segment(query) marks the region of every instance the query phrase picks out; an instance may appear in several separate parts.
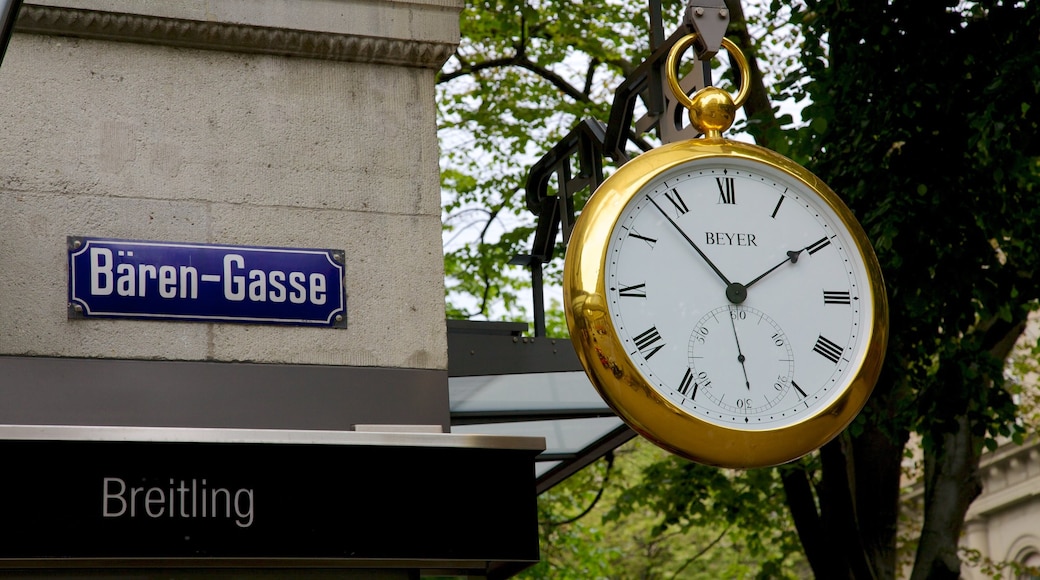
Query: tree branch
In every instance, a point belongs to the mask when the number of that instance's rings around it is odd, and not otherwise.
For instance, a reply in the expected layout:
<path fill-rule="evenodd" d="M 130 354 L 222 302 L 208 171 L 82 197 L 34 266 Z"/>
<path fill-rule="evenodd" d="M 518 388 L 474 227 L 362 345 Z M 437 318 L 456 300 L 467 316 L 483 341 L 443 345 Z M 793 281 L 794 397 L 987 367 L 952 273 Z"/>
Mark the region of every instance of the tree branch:
<path fill-rule="evenodd" d="M 518 51 L 516 55 L 482 61 L 478 63 L 467 65 L 460 59 L 463 64 L 459 69 L 449 72 L 442 72 L 437 79 L 438 84 L 450 81 L 460 77 L 473 74 L 480 71 L 494 68 L 515 66 L 529 71 L 547 81 L 563 93 L 578 102 L 586 103 L 591 101 L 589 94 L 580 90 L 569 83 L 561 76 L 529 59 L 523 51 Z M 592 68 L 590 67 L 588 76 L 587 85 L 591 82 Z"/>
<path fill-rule="evenodd" d="M 1024 315 L 1018 319 L 1009 321 L 998 318 L 992 321 L 986 326 L 983 338 L 983 347 L 995 358 L 1002 361 L 1007 359 L 1018 339 L 1025 330 L 1026 322 Z"/>
<path fill-rule="evenodd" d="M 670 577 L 674 578 L 678 577 L 689 565 L 706 553 L 723 539 L 734 524 L 730 523 L 716 538 L 694 555 L 686 560 Z"/>
<path fill-rule="evenodd" d="M 588 515 L 597 504 L 601 498 L 609 482 L 610 476 L 614 461 L 614 456 L 613 452 L 609 452 L 604 456 L 607 462 L 607 465 L 603 480 L 599 489 L 595 497 L 589 505 L 582 512 L 575 516 L 559 522 L 547 522 L 546 525 L 553 527 L 557 527 L 573 523 Z"/>
<path fill-rule="evenodd" d="M 585 83 L 582 92 L 588 99 L 590 97 L 592 85 L 596 68 L 600 64 L 598 60 L 599 59 L 591 58 L 586 72 Z"/>
<path fill-rule="evenodd" d="M 532 72 L 546 80 L 566 95 L 578 102 L 590 102 L 590 98 L 569 83 L 559 75 L 550 70 L 535 63 L 526 57 L 519 60 L 515 65 Z"/>
<path fill-rule="evenodd" d="M 491 59 L 474 64 L 468 64 L 461 60 L 462 66 L 458 69 L 454 71 L 440 73 L 436 81 L 438 84 L 450 81 L 460 77 L 470 75 L 483 70 L 501 67 L 514 66 L 517 64 L 518 56 L 514 56 Z"/>

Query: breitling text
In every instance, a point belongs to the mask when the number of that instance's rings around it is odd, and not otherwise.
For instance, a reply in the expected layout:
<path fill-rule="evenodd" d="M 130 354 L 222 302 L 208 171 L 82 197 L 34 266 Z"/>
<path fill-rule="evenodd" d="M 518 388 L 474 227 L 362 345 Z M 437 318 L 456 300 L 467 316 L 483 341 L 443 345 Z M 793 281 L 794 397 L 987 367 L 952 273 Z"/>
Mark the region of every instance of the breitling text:
<path fill-rule="evenodd" d="M 249 528 L 254 520 L 254 490 L 244 488 L 233 491 L 227 488 L 208 487 L 206 479 L 179 480 L 169 479 L 169 486 L 136 487 L 128 486 L 121 477 L 104 477 L 103 481 L 102 514 L 104 518 L 180 518 L 184 519 L 203 518 L 214 518 L 233 519 L 239 528 Z"/>

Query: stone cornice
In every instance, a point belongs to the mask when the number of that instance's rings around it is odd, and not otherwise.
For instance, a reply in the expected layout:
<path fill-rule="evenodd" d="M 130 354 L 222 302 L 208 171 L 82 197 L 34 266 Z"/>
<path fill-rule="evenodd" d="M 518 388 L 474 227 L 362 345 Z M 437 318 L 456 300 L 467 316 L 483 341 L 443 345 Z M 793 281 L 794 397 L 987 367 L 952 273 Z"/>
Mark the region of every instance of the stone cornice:
<path fill-rule="evenodd" d="M 1007 442 L 994 452 L 984 455 L 979 465 L 983 481 L 983 493 L 972 503 L 965 520 L 992 515 L 1017 503 L 1040 495 L 1040 439 L 1033 435 L 1020 445 Z"/>
<path fill-rule="evenodd" d="M 437 69 L 449 58 L 455 49 L 456 43 L 277 28 L 236 23 L 204 21 L 63 7 L 43 6 L 25 3 L 21 9 L 14 31 L 24 33 L 66 36 L 214 50 L 270 54 L 342 61 L 362 62 Z"/>

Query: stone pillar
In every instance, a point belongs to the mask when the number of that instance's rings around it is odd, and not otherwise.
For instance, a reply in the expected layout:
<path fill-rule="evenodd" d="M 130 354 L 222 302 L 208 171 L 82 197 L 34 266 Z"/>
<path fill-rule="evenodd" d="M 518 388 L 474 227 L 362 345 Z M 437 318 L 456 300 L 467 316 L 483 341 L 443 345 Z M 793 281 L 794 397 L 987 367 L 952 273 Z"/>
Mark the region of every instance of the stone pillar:
<path fill-rule="evenodd" d="M 0 146 L 5 162 L 0 177 L 0 386 L 0 422 L 347 429 L 354 423 L 432 423 L 447 428 L 447 363 L 434 83 L 435 73 L 458 44 L 460 0 L 238 0 L 163 2 L 128 0 L 26 0 L 0 72 Z M 343 329 L 246 324 L 68 318 L 67 236 L 258 246 L 343 249 L 345 254 L 348 327 Z M 199 421 L 191 411 L 214 399 L 257 409 L 218 411 Z M 250 385 L 228 377 L 228 362 L 248 371 Z M 262 409 L 255 392 L 269 394 L 277 409 Z M 323 418 L 309 424 L 308 412 Z M 397 373 L 372 375 L 374 368 Z M 381 388 L 382 403 L 371 398 Z"/>

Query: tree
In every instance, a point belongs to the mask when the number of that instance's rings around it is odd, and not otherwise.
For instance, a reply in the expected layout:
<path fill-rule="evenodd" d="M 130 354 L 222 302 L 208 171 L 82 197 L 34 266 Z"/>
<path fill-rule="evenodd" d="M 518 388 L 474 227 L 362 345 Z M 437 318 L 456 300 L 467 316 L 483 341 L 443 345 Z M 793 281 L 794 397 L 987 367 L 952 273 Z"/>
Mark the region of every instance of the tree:
<path fill-rule="evenodd" d="M 522 319 L 525 314 L 520 294 L 529 288 L 529 280 L 523 270 L 506 266 L 515 254 L 528 252 L 533 223 L 524 201 L 524 185 L 530 166 L 582 118 L 607 119 L 613 90 L 648 52 L 645 0 L 623 0 L 605 8 L 599 4 L 552 0 L 529 2 L 514 0 L 479 0 L 467 2 L 461 17 L 463 42 L 438 76 L 438 101 L 442 142 L 442 189 L 447 193 L 444 206 L 447 235 L 446 266 L 449 317 L 486 317 L 494 307 Z M 670 5 L 670 21 L 677 21 L 681 5 Z M 558 276 L 559 260 L 550 265 L 549 277 Z"/>
<path fill-rule="evenodd" d="M 1037 300 L 1037 205 L 1028 201 L 1037 189 L 1040 113 L 1030 104 L 1038 102 L 1040 5 L 1003 2 L 898 2 L 863 5 L 829 0 L 811 3 L 799 16 L 807 41 L 802 50 L 812 103 L 807 115 L 827 122 L 814 124 L 802 143 L 816 173 L 842 194 L 863 223 L 879 254 L 890 290 L 891 336 L 885 371 L 862 419 L 851 433 L 821 450 L 822 478 L 815 491 L 822 508 L 792 509 L 817 576 L 893 577 L 901 460 L 909 432 L 921 433 L 925 450 L 925 513 L 912 578 L 957 578 L 960 570 L 957 547 L 964 515 L 982 488 L 977 470 L 980 451 L 998 435 L 1012 435 L 1015 407 L 1002 383 L 1004 362 Z M 783 479 L 790 498 L 805 497 L 810 490 L 810 473 L 790 468 Z"/>
<path fill-rule="evenodd" d="M 1004 362 L 1039 299 L 1037 226 L 1040 210 L 1032 200 L 1040 184 L 1040 3 L 988 0 L 979 2 L 806 0 L 804 4 L 771 3 L 772 13 L 785 9 L 801 38 L 799 70 L 775 84 L 752 78 L 759 93 L 805 95 L 811 103 L 803 112 L 804 125 L 785 128 L 768 101 L 750 107 L 747 127 L 760 143 L 796 158 L 839 192 L 863 223 L 882 263 L 890 295 L 890 345 L 882 377 L 866 409 L 848 431 L 813 456 L 778 469 L 776 479 L 760 478 L 765 490 L 782 488 L 805 553 L 816 575 L 822 578 L 894 578 L 898 574 L 896 554 L 900 483 L 904 451 L 911 433 L 919 433 L 924 447 L 925 513 L 912 573 L 914 578 L 956 578 L 961 567 L 956 547 L 967 508 L 980 491 L 978 456 L 1000 436 L 1022 437 L 1014 402 L 1002 383 Z M 568 2 L 514 3 L 503 1 L 469 5 L 463 21 L 466 40 L 440 80 L 473 83 L 442 98 L 445 127 L 480 127 L 468 148 L 486 151 L 476 162 L 481 171 L 448 164 L 445 185 L 457 194 L 445 208 L 454 213 L 472 203 L 490 208 L 488 216 L 520 215 L 523 168 L 511 162 L 519 153 L 539 155 L 583 116 L 605 119 L 609 89 L 647 53 L 641 3 L 580 6 Z M 445 264 L 457 290 L 477 296 L 482 314 L 496 296 L 509 309 L 516 303 L 518 282 L 501 276 L 506 260 L 524 251 L 530 225 L 510 230 L 497 242 L 449 254 Z M 632 511 L 651 506 L 665 522 L 694 525 L 711 499 L 695 493 L 707 475 L 671 457 L 648 467 L 659 480 L 633 487 L 619 509 Z M 735 0 L 732 27 L 746 53 L 763 54 L 752 41 Z M 580 74 L 565 73 L 574 62 L 584 64 Z M 679 22 L 674 4 L 665 22 Z M 752 471 L 732 477 L 759 477 Z"/>

